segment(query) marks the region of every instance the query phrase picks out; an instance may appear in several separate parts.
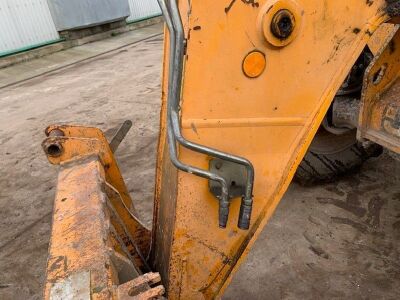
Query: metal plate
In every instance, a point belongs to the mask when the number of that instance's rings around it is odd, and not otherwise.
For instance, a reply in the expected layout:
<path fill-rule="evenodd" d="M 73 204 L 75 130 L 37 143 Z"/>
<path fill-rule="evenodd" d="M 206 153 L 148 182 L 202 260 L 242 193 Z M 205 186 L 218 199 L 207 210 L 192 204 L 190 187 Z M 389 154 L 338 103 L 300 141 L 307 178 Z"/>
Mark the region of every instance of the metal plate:
<path fill-rule="evenodd" d="M 359 138 L 369 140 L 379 144 L 393 152 L 400 153 L 400 101 L 399 97 L 400 87 L 400 77 L 399 73 L 400 65 L 400 31 L 397 31 L 391 40 L 388 40 L 386 44 L 376 56 L 366 72 L 362 97 L 360 124 L 358 134 Z"/>
<path fill-rule="evenodd" d="M 71 299 L 78 300 L 91 300 L 90 291 L 90 271 L 85 272 L 74 274 L 63 280 L 59 282 L 54 283 L 51 288 L 50 295 L 50 300 L 67 300 Z"/>
<path fill-rule="evenodd" d="M 130 10 L 128 0 L 99 0 L 95 1 L 87 0 L 71 0 L 67 1 L 59 0 L 48 0 L 50 10 L 58 31 L 83 28 L 102 24 L 124 19 L 130 15 Z"/>
<path fill-rule="evenodd" d="M 246 168 L 241 165 L 219 159 L 210 159 L 209 170 L 212 172 L 224 177 L 229 184 L 229 195 L 230 199 L 231 199 L 243 196 L 245 192 L 246 182 Z M 209 188 L 211 193 L 218 197 L 221 195 L 221 187 L 219 183 L 214 181 L 209 181 Z"/>

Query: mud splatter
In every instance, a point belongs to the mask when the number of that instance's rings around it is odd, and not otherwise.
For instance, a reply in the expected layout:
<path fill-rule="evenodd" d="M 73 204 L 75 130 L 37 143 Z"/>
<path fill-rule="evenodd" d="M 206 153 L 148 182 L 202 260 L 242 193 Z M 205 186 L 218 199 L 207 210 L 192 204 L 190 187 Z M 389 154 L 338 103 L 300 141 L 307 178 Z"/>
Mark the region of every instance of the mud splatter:
<path fill-rule="evenodd" d="M 353 214 L 358 217 L 364 217 L 366 213 L 366 209 L 362 207 L 358 206 L 360 204 L 357 202 L 353 200 L 356 200 L 348 196 L 347 200 L 345 201 L 339 199 L 333 198 L 327 198 L 317 197 L 318 202 L 322 204 L 331 204 L 343 209 Z"/>
<path fill-rule="evenodd" d="M 364 234 L 368 232 L 368 230 L 367 226 L 361 223 L 359 223 L 347 218 L 337 217 L 331 217 L 331 219 L 334 223 L 339 224 L 343 224 L 348 225 L 359 231 Z"/>
<path fill-rule="evenodd" d="M 344 196 L 345 194 L 345 192 L 341 190 L 336 186 L 329 186 L 325 187 L 326 190 L 335 194 L 339 196 Z"/>
<path fill-rule="evenodd" d="M 375 229 L 379 227 L 380 223 L 380 218 L 381 210 L 385 202 L 382 198 L 378 196 L 375 196 L 369 201 L 368 206 L 368 210 L 366 222 L 368 224 Z"/>
<path fill-rule="evenodd" d="M 329 257 L 330 257 L 328 253 L 319 246 L 317 246 L 311 245 L 309 248 L 312 252 L 318 256 L 319 256 L 325 259 L 329 259 Z"/>
<path fill-rule="evenodd" d="M 394 231 L 399 232 L 400 234 L 400 221 L 396 221 L 398 222 L 393 223 L 392 227 Z"/>

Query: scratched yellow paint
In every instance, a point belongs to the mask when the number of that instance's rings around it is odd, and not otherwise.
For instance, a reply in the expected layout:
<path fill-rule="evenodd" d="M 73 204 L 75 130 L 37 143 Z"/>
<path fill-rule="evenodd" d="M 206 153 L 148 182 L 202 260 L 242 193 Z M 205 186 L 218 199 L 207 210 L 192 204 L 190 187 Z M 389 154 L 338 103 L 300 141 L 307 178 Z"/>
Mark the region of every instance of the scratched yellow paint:
<path fill-rule="evenodd" d="M 384 15 L 385 0 L 378 0 L 370 4 L 357 0 L 341 1 L 299 0 L 286 3 L 298 6 L 301 19 L 296 38 L 286 46 L 278 48 L 266 42 L 259 20 L 277 1 L 236 1 L 195 0 L 179 2 L 188 41 L 183 78 L 183 92 L 181 110 L 184 136 L 195 142 L 248 158 L 255 167 L 254 207 L 250 231 L 242 231 L 237 228 L 237 222 L 240 199 L 233 199 L 227 229 L 218 229 L 218 204 L 216 198 L 208 192 L 208 181 L 183 172 L 176 172 L 177 180 L 171 180 L 170 162 L 160 160 L 157 177 L 157 191 L 168 188 L 175 197 L 169 197 L 166 193 L 158 192 L 156 201 L 158 214 L 156 226 L 166 246 L 154 251 L 169 251 L 161 257 L 168 258 L 156 264 L 165 271 L 164 282 L 168 285 L 169 299 L 209 299 L 221 296 L 232 277 L 281 199 L 339 87 L 376 28 L 388 18 Z M 250 79 L 243 74 L 242 63 L 246 55 L 255 49 L 264 53 L 267 61 L 266 68 L 258 78 Z M 207 169 L 210 158 L 181 148 L 178 155 L 182 161 Z M 160 153 L 165 153 L 165 96 L 164 99 Z M 173 213 L 162 214 L 163 206 L 175 200 Z M 165 233 L 157 224 L 171 224 Z M 168 84 L 164 84 L 164 97 Z M 286 1 L 279 1 L 284 8 Z M 195 27 L 201 30 L 190 30 Z"/>

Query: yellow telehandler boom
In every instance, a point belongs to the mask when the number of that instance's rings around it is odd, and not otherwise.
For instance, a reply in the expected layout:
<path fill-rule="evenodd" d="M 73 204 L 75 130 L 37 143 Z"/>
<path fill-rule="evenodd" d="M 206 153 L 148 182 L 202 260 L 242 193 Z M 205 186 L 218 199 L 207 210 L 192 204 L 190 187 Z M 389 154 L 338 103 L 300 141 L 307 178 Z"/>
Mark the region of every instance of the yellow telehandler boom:
<path fill-rule="evenodd" d="M 161 297 L 172 299 L 211 299 L 221 297 L 236 271 L 271 216 L 294 176 L 306 180 L 313 178 L 323 179 L 346 171 L 378 151 L 382 146 L 394 153 L 400 153 L 400 34 L 397 23 L 400 15 L 400 1 L 378 0 L 371 1 L 269 0 L 158 0 L 166 22 L 161 120 L 157 165 L 153 225 L 151 230 L 143 225 L 128 192 L 113 154 L 132 124 L 126 121 L 110 144 L 99 129 L 84 126 L 52 125 L 47 128 L 43 148 L 50 162 L 60 165 L 47 270 L 44 299 L 150 299 Z M 337 160 L 317 149 L 335 149 Z M 307 150 L 312 151 L 314 160 L 307 158 Z"/>

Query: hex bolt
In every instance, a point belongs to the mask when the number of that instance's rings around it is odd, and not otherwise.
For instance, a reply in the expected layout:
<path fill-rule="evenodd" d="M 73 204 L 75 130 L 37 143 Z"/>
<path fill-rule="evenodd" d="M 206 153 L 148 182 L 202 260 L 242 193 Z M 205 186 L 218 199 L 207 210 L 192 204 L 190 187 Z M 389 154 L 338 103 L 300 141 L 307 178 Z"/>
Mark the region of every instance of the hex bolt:
<path fill-rule="evenodd" d="M 294 16 L 290 11 L 286 9 L 281 9 L 283 10 L 280 10 L 273 16 L 270 29 L 271 29 L 272 34 L 277 38 L 282 40 L 286 39 L 291 35 L 294 30 L 295 26 L 295 20 Z"/>

